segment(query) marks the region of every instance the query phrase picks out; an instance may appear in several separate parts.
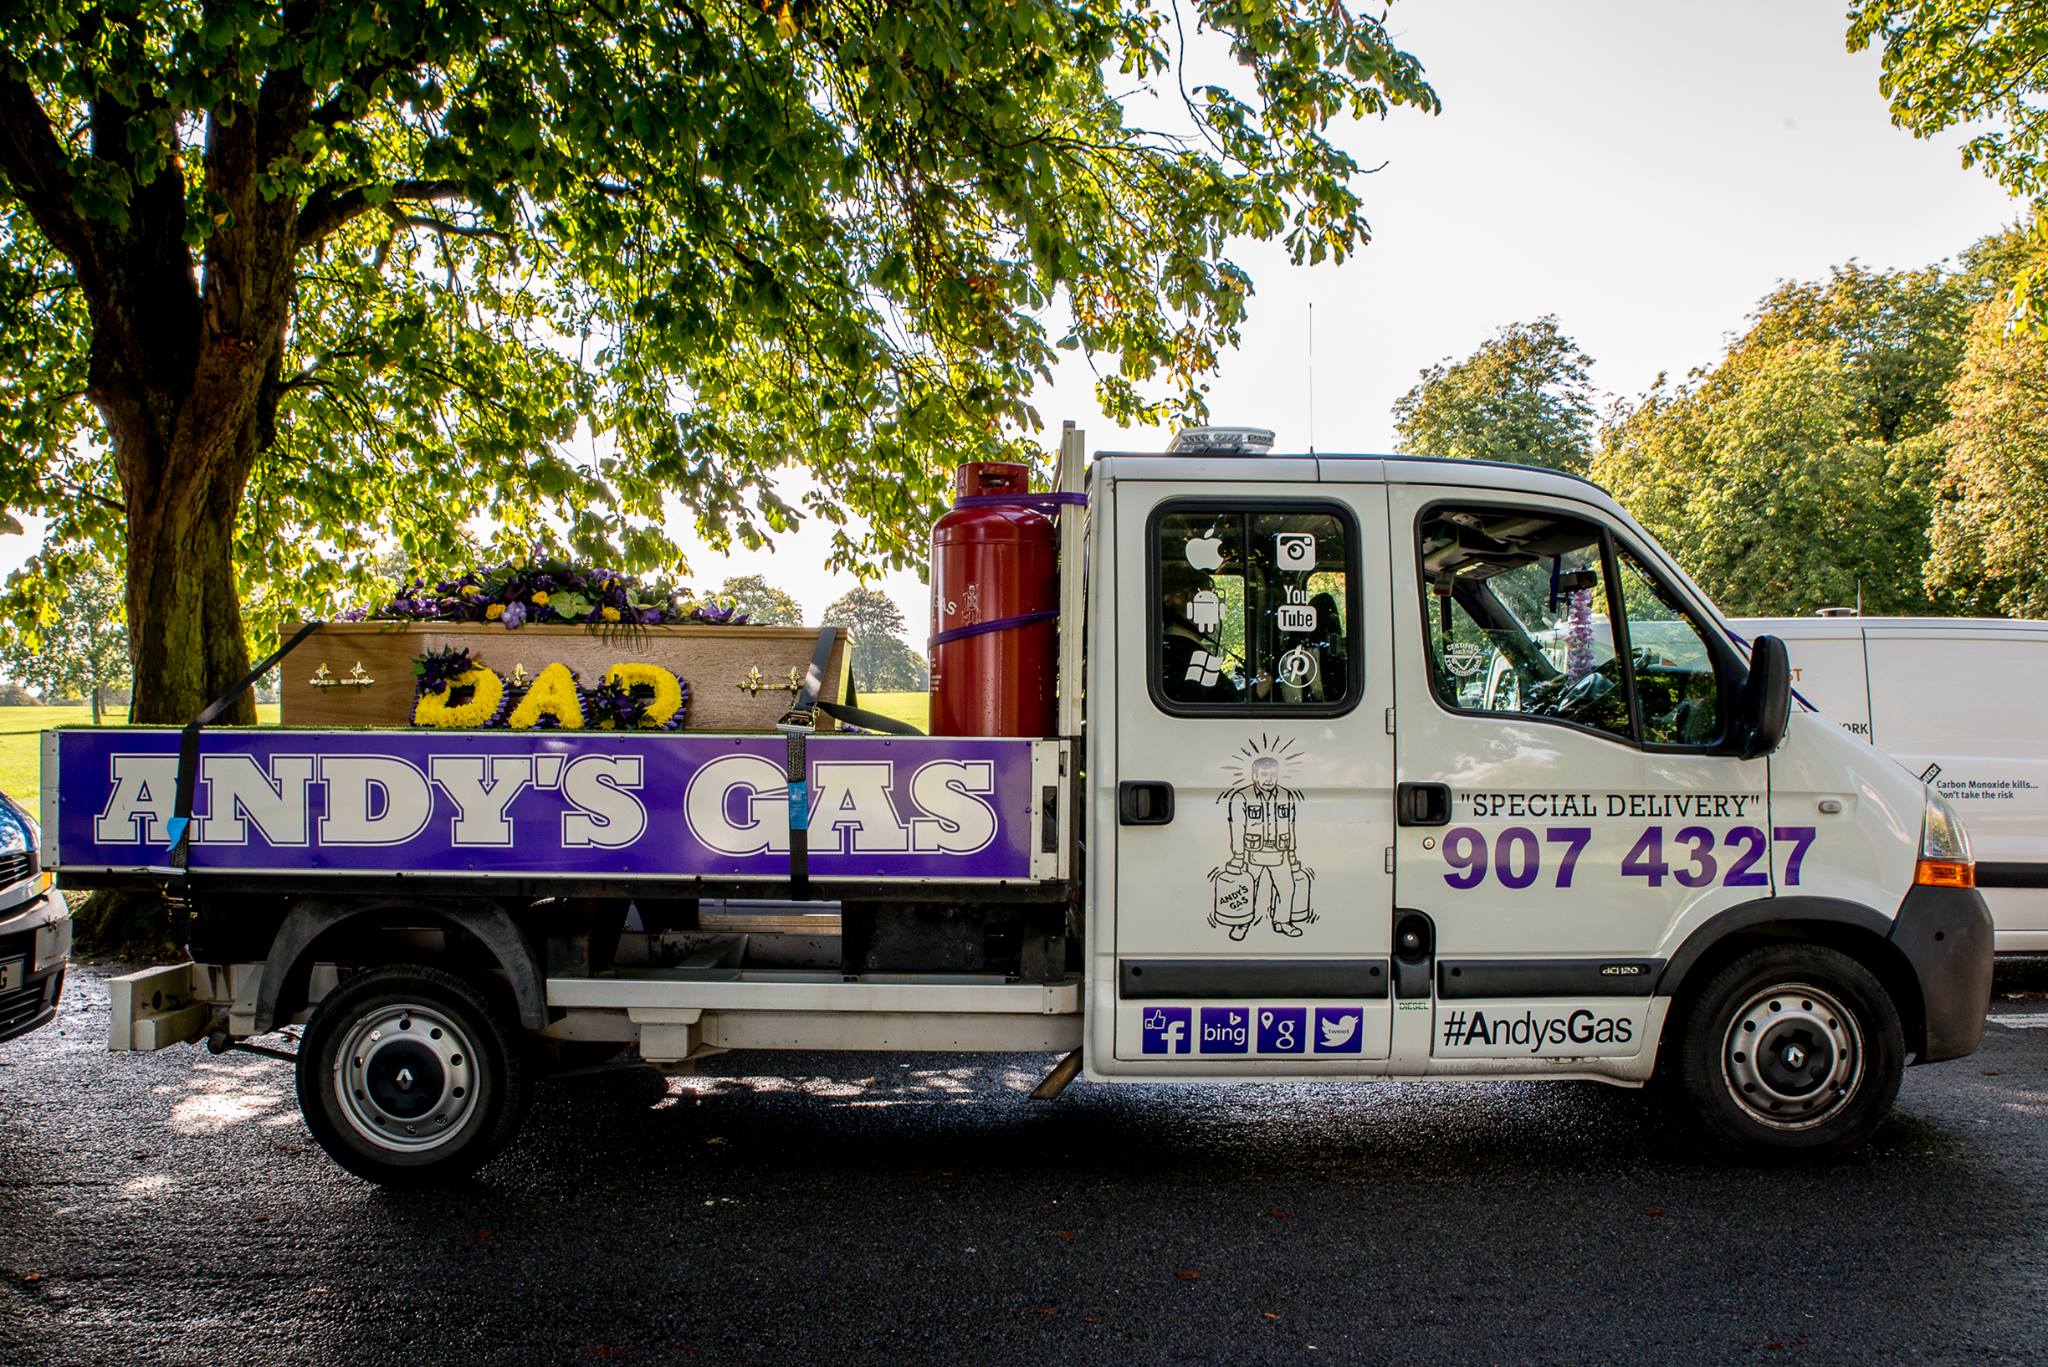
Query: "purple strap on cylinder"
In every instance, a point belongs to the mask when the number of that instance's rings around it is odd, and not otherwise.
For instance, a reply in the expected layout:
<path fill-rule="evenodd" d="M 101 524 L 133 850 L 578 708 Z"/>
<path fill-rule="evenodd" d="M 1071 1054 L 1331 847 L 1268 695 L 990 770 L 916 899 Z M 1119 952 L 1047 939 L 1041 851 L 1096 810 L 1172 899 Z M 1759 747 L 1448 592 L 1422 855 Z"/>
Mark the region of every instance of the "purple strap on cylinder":
<path fill-rule="evenodd" d="M 993 494 L 963 495 L 954 500 L 953 507 L 978 507 L 1021 506 L 1047 513 L 1061 505 L 1086 506 L 1087 494 L 1078 492 L 1050 492 L 1045 493 Z"/>
<path fill-rule="evenodd" d="M 930 637 L 928 643 L 931 648 L 955 641 L 999 631 L 1023 627 L 1054 619 L 1059 615 L 1056 609 L 995 619 L 942 631 Z"/>

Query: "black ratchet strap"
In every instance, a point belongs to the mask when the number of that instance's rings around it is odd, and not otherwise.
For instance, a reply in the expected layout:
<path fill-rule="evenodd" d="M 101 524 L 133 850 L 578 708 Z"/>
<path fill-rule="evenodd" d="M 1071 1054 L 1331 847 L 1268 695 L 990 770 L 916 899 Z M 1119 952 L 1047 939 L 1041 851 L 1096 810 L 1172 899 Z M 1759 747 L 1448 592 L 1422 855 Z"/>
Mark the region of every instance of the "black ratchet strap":
<path fill-rule="evenodd" d="M 840 633 L 837 626 L 822 626 L 802 685 L 789 710 L 776 725 L 786 738 L 786 774 L 790 844 L 789 859 L 789 879 L 792 899 L 802 900 L 808 897 L 808 827 L 810 823 L 810 795 L 808 785 L 807 739 L 814 730 L 818 697 L 823 687 L 827 668 Z"/>
<path fill-rule="evenodd" d="M 199 732 L 223 716 L 240 696 L 319 627 L 326 623 L 317 620 L 304 623 L 297 632 L 278 649 L 255 666 L 242 681 L 208 705 L 181 731 L 174 814 L 167 828 L 170 838 L 169 863 L 182 870 L 188 866 L 190 818 L 196 787 Z"/>
<path fill-rule="evenodd" d="M 921 737 L 925 734 L 907 722 L 859 707 L 855 683 L 852 672 L 849 667 L 843 703 L 835 703 L 820 699 L 816 705 L 816 710 L 848 726 L 881 733 Z"/>

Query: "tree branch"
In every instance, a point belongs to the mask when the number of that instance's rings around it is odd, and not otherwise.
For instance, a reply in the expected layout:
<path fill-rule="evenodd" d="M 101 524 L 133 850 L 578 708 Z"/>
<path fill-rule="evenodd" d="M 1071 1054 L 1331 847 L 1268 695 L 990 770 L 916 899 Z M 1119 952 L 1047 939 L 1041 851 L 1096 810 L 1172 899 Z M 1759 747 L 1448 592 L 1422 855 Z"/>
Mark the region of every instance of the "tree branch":
<path fill-rule="evenodd" d="M 298 218 L 297 239 L 302 246 L 316 243 L 375 206 L 370 196 L 377 187 L 359 186 L 340 191 L 321 189 L 309 197 Z M 384 202 L 446 201 L 463 197 L 463 186 L 454 180 L 400 180 L 382 188 Z"/>
<path fill-rule="evenodd" d="M 99 278 L 100 240 L 74 201 L 75 180 L 67 164 L 69 159 L 33 89 L 12 71 L 0 71 L 0 171 L 39 229 L 71 261 L 82 277 Z"/>
<path fill-rule="evenodd" d="M 512 241 L 509 234 L 490 228 L 457 224 L 425 214 L 409 214 L 386 205 L 386 214 L 393 222 L 402 226 L 427 230 L 440 234 L 505 243 Z"/>

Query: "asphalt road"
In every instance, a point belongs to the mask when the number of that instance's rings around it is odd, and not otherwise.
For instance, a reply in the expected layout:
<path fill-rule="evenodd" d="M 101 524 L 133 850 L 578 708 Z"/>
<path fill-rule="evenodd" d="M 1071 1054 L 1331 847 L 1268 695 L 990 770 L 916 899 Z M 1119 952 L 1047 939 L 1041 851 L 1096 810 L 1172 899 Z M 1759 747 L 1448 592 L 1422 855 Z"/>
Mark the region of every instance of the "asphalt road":
<path fill-rule="evenodd" d="M 1643 1098 L 1589 1084 L 1110 1088 L 1078 1084 L 1053 1105 L 1024 1097 L 1047 1060 L 1010 1057 L 979 1065 L 872 1055 L 784 1057 L 778 1077 L 743 1057 L 686 1080 L 626 1076 L 549 1086 L 516 1147 L 455 1193 L 390 1194 L 345 1175 L 304 1134 L 286 1064 L 188 1049 L 124 1058 L 104 1051 L 106 992 L 92 970 L 77 971 L 57 1025 L 0 1049 L 0 1363 L 775 1362 L 1278 1360 L 1850 1362 L 2048 1360 L 2048 969 L 2006 971 L 1983 1050 L 1971 1059 L 1909 1071 L 1895 1117 L 1864 1152 L 1825 1167 L 1781 1169 L 1705 1159 Z"/>

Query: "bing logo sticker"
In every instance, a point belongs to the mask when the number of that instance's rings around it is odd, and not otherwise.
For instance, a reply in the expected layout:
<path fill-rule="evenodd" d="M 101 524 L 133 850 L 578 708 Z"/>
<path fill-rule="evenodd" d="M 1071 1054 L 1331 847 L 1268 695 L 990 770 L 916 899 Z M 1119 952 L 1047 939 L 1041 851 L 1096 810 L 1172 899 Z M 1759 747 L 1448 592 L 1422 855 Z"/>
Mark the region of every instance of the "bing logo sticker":
<path fill-rule="evenodd" d="M 1207 1054 L 1245 1054 L 1249 1051 L 1251 1007 L 1203 1007 L 1200 1013 L 1200 1050 Z"/>

